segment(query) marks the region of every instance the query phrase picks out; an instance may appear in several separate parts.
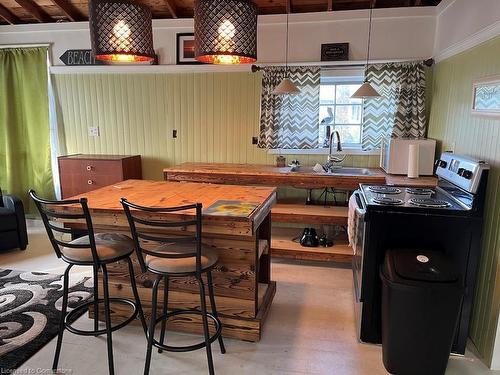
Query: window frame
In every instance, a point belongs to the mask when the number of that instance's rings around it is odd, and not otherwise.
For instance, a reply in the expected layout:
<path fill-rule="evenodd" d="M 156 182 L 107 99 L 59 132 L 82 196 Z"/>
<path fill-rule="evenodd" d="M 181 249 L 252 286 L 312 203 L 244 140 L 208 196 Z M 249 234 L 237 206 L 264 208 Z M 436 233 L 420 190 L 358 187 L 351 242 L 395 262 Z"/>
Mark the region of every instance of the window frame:
<path fill-rule="evenodd" d="M 321 134 L 322 127 L 330 125 L 334 130 L 336 126 L 359 126 L 360 132 L 360 136 L 359 143 L 341 143 L 348 149 L 362 149 L 363 123 L 363 100 L 358 104 L 337 104 L 336 101 L 337 86 L 346 85 L 357 85 L 362 86 L 364 76 L 352 75 L 348 76 L 340 75 L 329 75 L 325 76 L 321 75 L 320 86 L 335 86 L 335 90 L 334 94 L 335 100 L 331 103 L 327 103 L 320 101 L 319 108 L 327 106 L 333 107 L 334 122 L 336 116 L 337 106 L 349 106 L 353 107 L 355 106 L 360 107 L 361 112 L 360 115 L 360 123 L 340 124 L 335 123 L 324 125 L 320 125 L 321 118 L 318 119 L 318 130 Z M 318 148 L 322 149 L 322 139 L 318 138 Z"/>

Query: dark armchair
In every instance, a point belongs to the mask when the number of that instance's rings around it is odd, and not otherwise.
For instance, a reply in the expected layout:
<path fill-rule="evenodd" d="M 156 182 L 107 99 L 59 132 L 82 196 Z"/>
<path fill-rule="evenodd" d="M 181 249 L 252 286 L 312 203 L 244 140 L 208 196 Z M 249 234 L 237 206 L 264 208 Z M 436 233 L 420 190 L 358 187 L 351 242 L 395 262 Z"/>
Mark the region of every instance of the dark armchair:
<path fill-rule="evenodd" d="M 24 251 L 28 244 L 28 240 L 23 203 L 19 198 L 9 195 L 3 195 L 0 188 L 0 250 L 5 250 L 19 248 Z"/>

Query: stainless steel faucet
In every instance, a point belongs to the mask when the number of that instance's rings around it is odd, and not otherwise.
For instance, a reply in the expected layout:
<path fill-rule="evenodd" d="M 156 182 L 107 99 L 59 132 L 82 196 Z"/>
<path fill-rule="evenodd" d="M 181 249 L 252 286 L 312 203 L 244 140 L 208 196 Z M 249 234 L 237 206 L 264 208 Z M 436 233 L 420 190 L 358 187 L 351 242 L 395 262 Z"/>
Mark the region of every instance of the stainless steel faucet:
<path fill-rule="evenodd" d="M 336 135 L 337 139 L 337 152 L 341 152 L 342 150 L 340 135 L 338 131 L 336 130 L 330 134 L 329 143 L 329 157 L 332 153 L 332 148 L 333 140 L 333 136 Z"/>
<path fill-rule="evenodd" d="M 329 152 L 327 160 L 327 162 L 323 167 L 327 173 L 328 172 L 333 168 L 335 163 L 340 163 L 344 161 L 347 155 L 335 156 L 332 153 L 333 137 L 336 136 L 337 140 L 336 152 L 342 152 L 342 148 L 340 135 L 338 131 L 336 130 L 330 134 L 329 141 Z"/>

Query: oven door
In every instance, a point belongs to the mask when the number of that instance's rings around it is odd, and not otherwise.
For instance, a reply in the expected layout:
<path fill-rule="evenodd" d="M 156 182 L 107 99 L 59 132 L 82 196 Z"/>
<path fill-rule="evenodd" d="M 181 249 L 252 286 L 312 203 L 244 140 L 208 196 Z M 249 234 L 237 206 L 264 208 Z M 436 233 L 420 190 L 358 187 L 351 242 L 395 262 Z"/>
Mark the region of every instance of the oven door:
<path fill-rule="evenodd" d="M 360 336 L 363 295 L 363 263 L 365 243 L 366 215 L 366 206 L 363 197 L 359 191 L 355 191 L 354 193 L 356 201 L 356 213 L 354 222 L 355 228 L 355 242 L 353 245 L 353 253 L 352 264 L 354 289 L 355 309 L 356 320 L 358 335 L 358 339 Z"/>

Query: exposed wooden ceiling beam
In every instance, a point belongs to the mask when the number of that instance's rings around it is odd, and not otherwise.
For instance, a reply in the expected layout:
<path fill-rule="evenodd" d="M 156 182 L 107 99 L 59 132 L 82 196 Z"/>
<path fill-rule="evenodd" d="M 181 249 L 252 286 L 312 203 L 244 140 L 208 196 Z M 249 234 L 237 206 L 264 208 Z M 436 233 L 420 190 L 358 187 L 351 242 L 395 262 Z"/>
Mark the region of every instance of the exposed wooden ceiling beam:
<path fill-rule="evenodd" d="M 0 17 L 10 24 L 16 24 L 20 23 L 20 19 L 11 12 L 6 8 L 2 5 L 0 3 Z"/>
<path fill-rule="evenodd" d="M 51 17 L 35 3 L 31 0 L 15 0 L 18 4 L 33 16 L 37 21 L 42 22 L 49 22 L 53 21 Z"/>
<path fill-rule="evenodd" d="M 82 18 L 78 11 L 66 0 L 52 0 L 53 3 L 57 5 L 69 20 L 74 22 L 82 20 Z"/>
<path fill-rule="evenodd" d="M 333 11 L 333 0 L 328 0 L 327 7 L 327 11 Z"/>
<path fill-rule="evenodd" d="M 164 0 L 166 6 L 168 10 L 172 17 L 173 18 L 178 18 L 177 10 L 177 6 L 175 2 L 175 0 Z"/>

